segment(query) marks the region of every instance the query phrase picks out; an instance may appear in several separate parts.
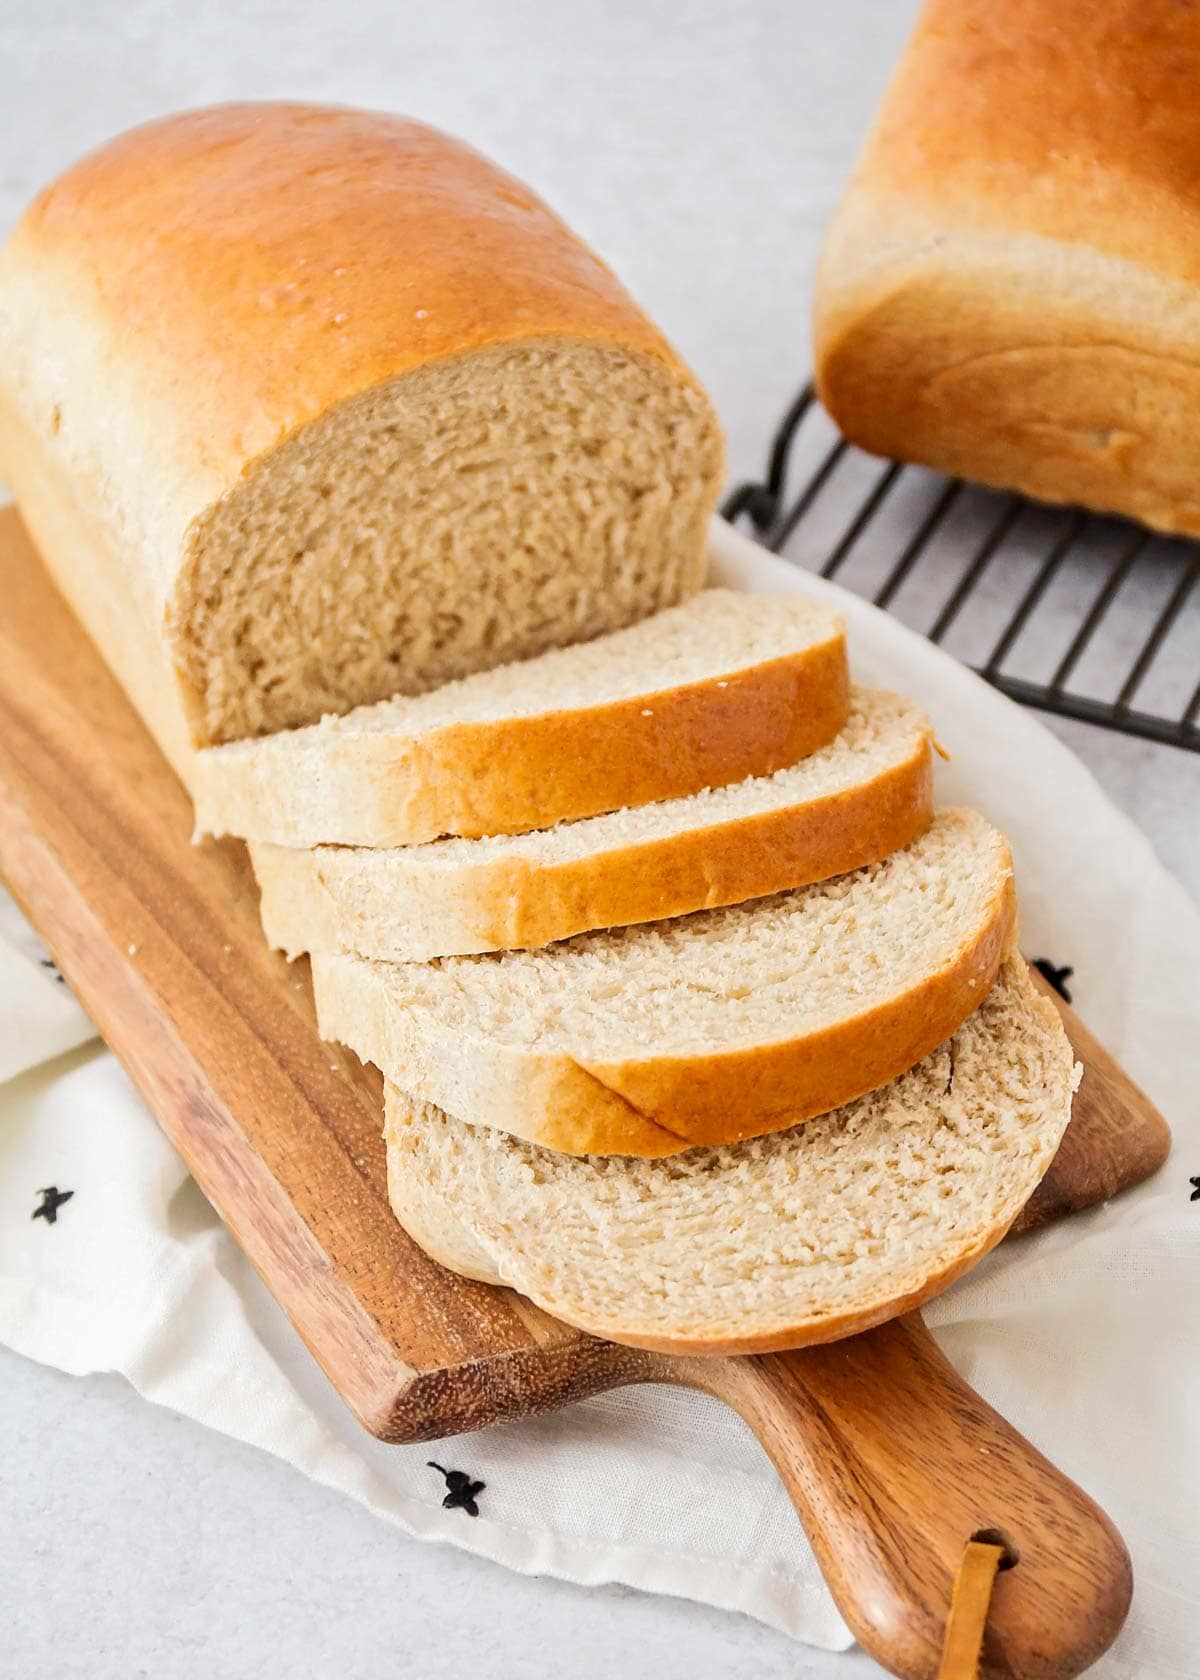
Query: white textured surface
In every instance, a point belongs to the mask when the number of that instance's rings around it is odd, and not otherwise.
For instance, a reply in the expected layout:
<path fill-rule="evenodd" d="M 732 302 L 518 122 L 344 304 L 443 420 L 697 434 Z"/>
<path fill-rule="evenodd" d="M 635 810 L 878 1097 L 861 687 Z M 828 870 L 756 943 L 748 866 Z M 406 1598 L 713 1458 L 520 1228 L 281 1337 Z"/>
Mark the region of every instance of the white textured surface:
<path fill-rule="evenodd" d="M 820 230 L 914 8 L 911 0 L 751 0 L 739 7 L 722 0 L 615 0 L 582 9 L 541 0 L 360 0 L 354 7 L 300 8 L 273 0 L 188 8 L 170 0 L 44 0 L 37 8 L 0 7 L 0 63 L 4 64 L 5 144 L 0 169 L 0 224 L 7 225 L 36 186 L 86 147 L 126 124 L 177 106 L 248 94 L 322 97 L 401 108 L 459 131 L 531 181 L 609 258 L 708 383 L 730 431 L 732 475 L 756 471 L 772 424 L 807 365 L 807 293 Z M 147 1406 L 116 1378 L 71 1379 L 0 1351 L 0 1577 L 0 1645 L 5 1673 L 94 1680 L 236 1680 L 301 1673 L 357 1680 L 400 1674 L 514 1680 L 557 1674 L 663 1680 L 742 1674 L 839 1679 L 877 1672 L 863 1658 L 823 1657 L 751 1622 L 681 1602 L 526 1579 L 447 1548 L 419 1545 L 272 1459 Z M 1200 890 L 1200 757 L 1055 723 L 1194 892 Z"/>

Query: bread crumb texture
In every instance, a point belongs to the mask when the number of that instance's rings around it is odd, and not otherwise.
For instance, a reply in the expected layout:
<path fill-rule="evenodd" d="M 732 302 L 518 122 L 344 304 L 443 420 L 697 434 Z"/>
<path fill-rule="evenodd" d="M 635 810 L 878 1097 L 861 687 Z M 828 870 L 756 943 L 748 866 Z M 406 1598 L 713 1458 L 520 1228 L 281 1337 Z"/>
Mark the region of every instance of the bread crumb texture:
<path fill-rule="evenodd" d="M 544 1307 L 596 1333 L 647 1345 L 700 1344 L 759 1345 L 825 1339 L 914 1304 L 999 1240 L 1047 1169 L 1068 1121 L 1078 1073 L 1056 1009 L 1034 991 L 1022 959 L 1013 958 L 982 1005 L 942 1047 L 887 1086 L 801 1127 L 734 1144 L 695 1149 L 663 1159 L 564 1156 L 489 1127 L 470 1126 L 388 1088 L 388 1128 L 391 1192 L 400 1221 L 439 1231 L 439 1257 L 453 1265 L 458 1242 L 477 1273 L 518 1288 Z"/>
<path fill-rule="evenodd" d="M 703 581 L 706 534 L 720 463 L 720 439 L 705 399 L 654 361 L 609 347 L 551 341 L 499 348 L 418 370 L 340 405 L 265 457 L 193 529 L 169 621 L 175 654 L 202 706 L 204 738 L 217 742 L 279 730 L 399 693 L 420 694 L 476 670 L 522 659 L 626 625 L 688 597 Z"/>

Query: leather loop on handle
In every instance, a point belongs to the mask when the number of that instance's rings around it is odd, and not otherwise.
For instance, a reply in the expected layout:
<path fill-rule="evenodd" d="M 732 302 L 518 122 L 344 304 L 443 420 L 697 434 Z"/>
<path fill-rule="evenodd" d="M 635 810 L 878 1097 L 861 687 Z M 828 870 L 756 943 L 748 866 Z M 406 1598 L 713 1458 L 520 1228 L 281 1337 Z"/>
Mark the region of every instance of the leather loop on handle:
<path fill-rule="evenodd" d="M 882 1666 L 906 1680 L 936 1680 L 963 1548 L 982 1530 L 999 1530 L 1021 1561 L 996 1579 L 979 1668 L 983 1680 L 1070 1680 L 1101 1656 L 1123 1623 L 1131 1593 L 1131 1569 L 1123 1541 L 1103 1511 L 962 1382 L 915 1313 L 849 1339 L 794 1352 L 730 1359 L 661 1359 L 651 1367 L 650 1377 L 706 1389 L 732 1405 L 749 1422 L 783 1478 L 839 1608 L 859 1642 Z"/>
<path fill-rule="evenodd" d="M 986 1622 L 996 1576 L 1005 1554 L 1002 1546 L 972 1539 L 965 1548 L 954 1585 L 937 1680 L 977 1680 Z"/>

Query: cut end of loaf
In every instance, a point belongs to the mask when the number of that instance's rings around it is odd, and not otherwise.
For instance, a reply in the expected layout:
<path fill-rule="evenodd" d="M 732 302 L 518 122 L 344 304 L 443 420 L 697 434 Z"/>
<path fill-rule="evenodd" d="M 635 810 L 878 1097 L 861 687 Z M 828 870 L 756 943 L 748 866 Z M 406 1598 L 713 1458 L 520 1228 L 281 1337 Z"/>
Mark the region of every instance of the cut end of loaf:
<path fill-rule="evenodd" d="M 803 1127 L 738 1144 L 696 1149 L 663 1160 L 564 1156 L 486 1127 L 470 1126 L 388 1088 L 389 1188 L 399 1221 L 444 1264 L 481 1279 L 518 1288 L 543 1308 L 597 1335 L 664 1352 L 720 1355 L 805 1345 L 845 1336 L 912 1308 L 942 1289 L 1002 1238 L 1050 1164 L 1068 1122 L 1078 1074 L 1057 1010 L 1035 992 L 1022 959 L 1013 958 L 982 1005 L 947 1043 L 891 1084 Z"/>
<path fill-rule="evenodd" d="M 705 396 L 658 360 L 601 344 L 550 340 L 508 345 L 408 373 L 343 404 L 259 459 L 190 533 L 188 559 L 169 612 L 170 637 L 192 709 L 195 738 L 214 744 L 310 723 L 397 694 L 422 693 L 461 676 L 615 630 L 691 596 L 704 580 L 707 528 L 723 472 L 721 434 Z"/>

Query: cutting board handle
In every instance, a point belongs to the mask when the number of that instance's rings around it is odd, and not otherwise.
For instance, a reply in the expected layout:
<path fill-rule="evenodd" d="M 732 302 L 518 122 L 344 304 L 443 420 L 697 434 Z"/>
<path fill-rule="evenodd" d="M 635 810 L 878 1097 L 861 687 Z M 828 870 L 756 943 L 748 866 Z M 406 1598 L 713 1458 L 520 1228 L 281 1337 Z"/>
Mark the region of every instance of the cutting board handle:
<path fill-rule="evenodd" d="M 972 1391 L 941 1353 L 917 1313 L 849 1339 L 796 1352 L 727 1359 L 663 1359 L 660 1379 L 708 1390 L 734 1407 L 750 1424 L 783 1478 L 839 1608 L 859 1642 L 883 1667 L 906 1680 L 936 1680 L 954 1581 L 968 1541 L 982 1531 L 1001 1536 L 1017 1560 L 995 1580 L 979 1674 L 993 1680 L 1062 1680 L 1084 1671 L 1109 1646 L 1125 1618 L 1131 1594 L 1131 1567 L 1122 1539 L 1103 1511 Z"/>

